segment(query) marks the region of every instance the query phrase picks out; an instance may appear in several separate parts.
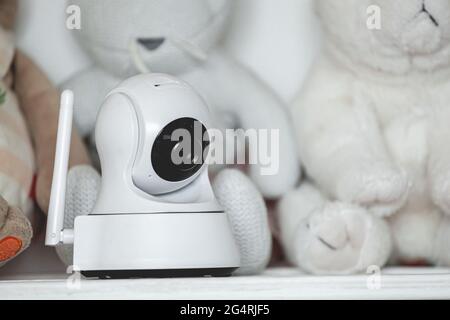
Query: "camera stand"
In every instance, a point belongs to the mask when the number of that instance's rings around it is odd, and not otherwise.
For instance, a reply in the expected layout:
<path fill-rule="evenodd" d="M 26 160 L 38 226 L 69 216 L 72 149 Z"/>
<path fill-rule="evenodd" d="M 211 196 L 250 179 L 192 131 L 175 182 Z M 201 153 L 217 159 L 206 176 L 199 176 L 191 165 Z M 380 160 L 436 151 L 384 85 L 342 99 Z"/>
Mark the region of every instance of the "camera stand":
<path fill-rule="evenodd" d="M 239 253 L 233 237 L 227 216 L 223 211 L 214 213 L 203 212 L 199 213 L 184 213 L 93 215 L 76 217 L 74 232 L 74 270 L 80 271 L 85 277 L 118 278 L 167 277 L 194 276 L 229 276 L 239 265 Z"/>

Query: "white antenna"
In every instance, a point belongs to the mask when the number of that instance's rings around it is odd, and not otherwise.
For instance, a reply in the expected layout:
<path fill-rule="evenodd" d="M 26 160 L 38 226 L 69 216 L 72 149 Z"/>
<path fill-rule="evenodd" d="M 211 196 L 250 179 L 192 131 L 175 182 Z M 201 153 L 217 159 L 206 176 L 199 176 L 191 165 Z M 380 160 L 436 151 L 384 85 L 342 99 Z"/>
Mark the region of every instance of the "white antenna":
<path fill-rule="evenodd" d="M 66 90 L 61 95 L 56 150 L 50 201 L 47 221 L 46 238 L 45 242 L 47 246 L 55 246 L 61 243 L 69 243 L 73 242 L 73 230 L 63 230 L 66 192 L 66 185 L 71 141 L 74 95 L 72 91 Z"/>

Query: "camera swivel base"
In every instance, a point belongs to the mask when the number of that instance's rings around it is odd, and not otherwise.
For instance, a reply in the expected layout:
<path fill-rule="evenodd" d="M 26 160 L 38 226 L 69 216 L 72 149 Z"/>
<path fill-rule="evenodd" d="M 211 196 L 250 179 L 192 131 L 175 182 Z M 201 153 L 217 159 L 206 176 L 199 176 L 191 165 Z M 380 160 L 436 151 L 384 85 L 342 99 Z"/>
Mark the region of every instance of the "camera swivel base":
<path fill-rule="evenodd" d="M 227 216 L 224 212 L 200 212 L 196 213 L 163 213 L 141 214 L 96 215 L 80 216 L 76 218 L 74 232 L 74 270 L 80 271 L 84 276 L 104 279 L 143 278 L 215 276 L 219 277 L 228 276 L 239 267 L 239 252 L 235 242 Z"/>

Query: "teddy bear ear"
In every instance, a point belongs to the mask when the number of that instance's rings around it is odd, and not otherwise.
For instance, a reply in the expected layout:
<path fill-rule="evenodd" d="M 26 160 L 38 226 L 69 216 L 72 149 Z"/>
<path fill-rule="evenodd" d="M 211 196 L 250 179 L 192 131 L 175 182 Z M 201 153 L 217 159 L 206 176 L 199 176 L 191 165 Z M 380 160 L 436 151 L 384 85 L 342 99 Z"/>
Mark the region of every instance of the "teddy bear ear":
<path fill-rule="evenodd" d="M 4 28 L 9 30 L 13 28 L 14 27 L 17 10 L 18 5 L 18 1 L 16 0 L 0 0 L 0 25 Z"/>

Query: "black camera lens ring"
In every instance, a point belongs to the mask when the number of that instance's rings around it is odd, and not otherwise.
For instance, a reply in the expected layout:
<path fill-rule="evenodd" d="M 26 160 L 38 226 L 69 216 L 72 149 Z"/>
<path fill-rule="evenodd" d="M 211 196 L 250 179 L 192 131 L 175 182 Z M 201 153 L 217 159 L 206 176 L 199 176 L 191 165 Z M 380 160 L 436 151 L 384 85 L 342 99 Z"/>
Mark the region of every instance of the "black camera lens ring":
<path fill-rule="evenodd" d="M 186 117 L 177 119 L 171 122 L 162 129 L 157 136 L 152 147 L 151 156 L 151 163 L 156 174 L 163 180 L 171 182 L 181 182 L 188 179 L 193 176 L 203 167 L 205 159 L 210 143 L 206 127 L 198 120 Z M 182 155 L 183 161 L 180 163 L 174 163 L 173 156 L 174 148 L 178 148 L 181 142 L 174 139 L 174 133 L 179 129 L 186 130 L 185 132 L 190 138 L 189 142 L 183 141 L 190 144 L 190 154 Z"/>

